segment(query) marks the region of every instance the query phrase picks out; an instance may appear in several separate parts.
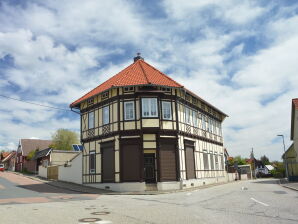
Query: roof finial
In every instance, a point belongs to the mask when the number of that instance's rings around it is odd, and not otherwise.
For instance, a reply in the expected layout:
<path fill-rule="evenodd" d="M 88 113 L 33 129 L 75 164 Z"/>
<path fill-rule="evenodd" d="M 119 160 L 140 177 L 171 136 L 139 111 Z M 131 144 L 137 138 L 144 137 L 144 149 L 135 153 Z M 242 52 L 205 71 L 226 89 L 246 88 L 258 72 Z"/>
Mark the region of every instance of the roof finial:
<path fill-rule="evenodd" d="M 144 60 L 144 58 L 140 56 L 142 54 L 138 52 L 136 57 L 134 57 L 134 62 L 136 62 L 138 60 Z"/>

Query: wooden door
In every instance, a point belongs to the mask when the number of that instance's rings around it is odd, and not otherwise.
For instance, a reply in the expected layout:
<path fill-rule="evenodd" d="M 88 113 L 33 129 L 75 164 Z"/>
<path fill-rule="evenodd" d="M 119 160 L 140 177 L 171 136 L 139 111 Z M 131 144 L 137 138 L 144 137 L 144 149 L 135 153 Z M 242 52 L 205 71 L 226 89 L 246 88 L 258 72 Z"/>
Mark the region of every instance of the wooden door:
<path fill-rule="evenodd" d="M 186 170 L 186 175 L 187 179 L 195 179 L 195 166 L 194 151 L 194 147 L 192 146 L 185 145 L 185 154 Z"/>
<path fill-rule="evenodd" d="M 114 146 L 110 144 L 108 145 L 103 145 L 101 146 L 102 156 L 102 182 L 115 182 L 115 155 Z"/>

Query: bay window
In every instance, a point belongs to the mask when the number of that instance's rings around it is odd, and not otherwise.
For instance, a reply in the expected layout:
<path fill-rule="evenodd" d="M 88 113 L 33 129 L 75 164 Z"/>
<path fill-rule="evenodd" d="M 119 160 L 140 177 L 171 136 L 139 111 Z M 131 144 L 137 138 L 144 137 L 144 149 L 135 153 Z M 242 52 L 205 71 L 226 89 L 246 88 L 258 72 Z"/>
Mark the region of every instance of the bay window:
<path fill-rule="evenodd" d="M 171 103 L 171 102 L 166 101 L 162 101 L 162 118 L 165 120 L 171 120 L 172 118 Z"/>
<path fill-rule="evenodd" d="M 126 101 L 128 102 L 124 102 L 124 120 L 134 120 L 135 118 L 135 112 L 134 105 L 134 101 Z"/>
<path fill-rule="evenodd" d="M 157 103 L 157 98 L 142 98 L 142 117 L 156 117 L 158 116 Z"/>

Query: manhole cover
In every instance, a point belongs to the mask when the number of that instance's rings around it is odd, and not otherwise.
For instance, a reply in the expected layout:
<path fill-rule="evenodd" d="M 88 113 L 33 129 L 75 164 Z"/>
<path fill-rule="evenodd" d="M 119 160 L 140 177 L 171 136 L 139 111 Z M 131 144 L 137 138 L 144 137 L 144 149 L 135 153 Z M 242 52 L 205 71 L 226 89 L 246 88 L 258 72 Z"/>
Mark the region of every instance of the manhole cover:
<path fill-rule="evenodd" d="M 273 191 L 274 193 L 279 194 L 287 194 L 287 192 L 283 191 Z"/>
<path fill-rule="evenodd" d="M 93 212 L 90 214 L 95 215 L 106 215 L 111 213 L 109 212 L 101 211 L 103 212 Z"/>
<path fill-rule="evenodd" d="M 80 219 L 77 221 L 85 223 L 94 222 L 101 221 L 101 219 L 99 218 L 82 218 L 84 219 Z"/>

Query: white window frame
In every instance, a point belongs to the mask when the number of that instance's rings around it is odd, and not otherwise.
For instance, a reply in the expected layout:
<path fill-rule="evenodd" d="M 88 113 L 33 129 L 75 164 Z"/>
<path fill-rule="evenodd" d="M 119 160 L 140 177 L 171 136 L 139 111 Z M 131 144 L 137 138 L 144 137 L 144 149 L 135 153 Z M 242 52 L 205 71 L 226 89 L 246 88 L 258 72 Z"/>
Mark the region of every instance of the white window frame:
<path fill-rule="evenodd" d="M 124 104 L 124 120 L 134 120 L 135 118 L 135 105 L 134 101 L 125 101 Z M 128 106 L 126 105 L 132 104 L 132 113 L 131 115 L 130 111 L 126 111 L 131 108 L 126 107 Z"/>
<path fill-rule="evenodd" d="M 93 110 L 92 112 L 89 112 L 88 115 L 88 129 L 93 129 L 95 125 L 95 120 L 94 122 L 95 118 L 95 114 Z M 91 119 L 92 117 L 92 121 Z M 91 115 L 93 116 L 90 116 Z"/>
<path fill-rule="evenodd" d="M 157 98 L 142 98 L 142 117 L 145 118 L 150 117 L 148 118 L 154 117 L 158 117 L 158 109 Z M 155 111 L 153 110 L 154 108 L 155 107 Z M 155 106 L 153 106 L 154 104 Z"/>
<path fill-rule="evenodd" d="M 191 109 L 187 107 L 185 107 L 185 123 L 190 124 L 191 124 L 191 112 L 190 114 Z"/>
<path fill-rule="evenodd" d="M 198 127 L 199 126 L 198 123 L 198 112 L 194 110 L 192 111 L 193 117 L 192 115 L 193 119 L 193 125 L 194 127 Z"/>
<path fill-rule="evenodd" d="M 89 170 L 90 174 L 94 174 L 96 169 L 96 158 L 95 151 L 91 151 L 89 155 L 90 156 L 89 159 Z M 94 155 L 94 169 L 91 169 L 91 155 Z"/>
<path fill-rule="evenodd" d="M 106 125 L 110 123 L 110 116 L 109 105 L 102 108 L 102 117 L 103 125 Z M 106 112 L 107 110 L 107 114 L 106 116 Z"/>
<path fill-rule="evenodd" d="M 162 116 L 163 120 L 172 120 L 172 106 L 170 101 L 162 101 Z"/>

